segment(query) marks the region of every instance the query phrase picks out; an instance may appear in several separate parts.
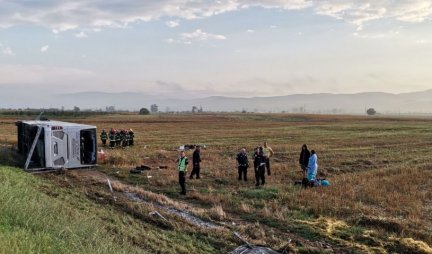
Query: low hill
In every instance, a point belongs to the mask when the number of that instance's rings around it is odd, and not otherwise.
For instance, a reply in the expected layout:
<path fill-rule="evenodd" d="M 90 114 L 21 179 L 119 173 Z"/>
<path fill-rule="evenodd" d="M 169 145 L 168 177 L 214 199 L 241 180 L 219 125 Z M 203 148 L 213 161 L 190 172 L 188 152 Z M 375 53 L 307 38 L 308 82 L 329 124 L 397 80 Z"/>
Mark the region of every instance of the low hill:
<path fill-rule="evenodd" d="M 322 93 L 316 94 L 298 94 L 282 96 L 245 98 L 216 96 L 203 98 L 180 99 L 176 98 L 168 98 L 139 93 L 116 93 L 94 92 L 71 93 L 54 95 L 36 95 L 29 97 L 16 95 L 12 96 L 0 95 L 0 108 L 23 108 L 30 107 L 41 108 L 60 107 L 71 108 L 75 106 L 87 109 L 104 109 L 108 106 L 113 106 L 117 109 L 138 110 L 142 107 L 149 108 L 151 104 L 157 104 L 160 111 L 180 111 L 191 110 L 193 106 L 201 107 L 207 111 L 240 111 L 244 110 L 250 112 L 289 112 L 328 113 L 364 114 L 366 109 L 372 107 L 380 113 L 389 113 L 393 114 L 404 113 L 432 113 L 432 90 L 397 94 L 376 92 L 345 94 Z"/>

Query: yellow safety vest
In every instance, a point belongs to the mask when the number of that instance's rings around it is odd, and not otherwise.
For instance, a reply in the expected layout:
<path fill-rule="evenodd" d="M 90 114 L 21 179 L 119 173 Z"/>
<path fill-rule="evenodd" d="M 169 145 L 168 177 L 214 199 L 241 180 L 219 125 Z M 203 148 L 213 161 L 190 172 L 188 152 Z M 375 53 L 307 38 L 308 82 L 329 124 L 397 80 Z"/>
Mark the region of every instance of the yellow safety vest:
<path fill-rule="evenodd" d="M 182 157 L 184 158 L 180 158 L 178 164 L 178 170 L 182 172 L 184 172 L 186 168 L 186 157 Z"/>

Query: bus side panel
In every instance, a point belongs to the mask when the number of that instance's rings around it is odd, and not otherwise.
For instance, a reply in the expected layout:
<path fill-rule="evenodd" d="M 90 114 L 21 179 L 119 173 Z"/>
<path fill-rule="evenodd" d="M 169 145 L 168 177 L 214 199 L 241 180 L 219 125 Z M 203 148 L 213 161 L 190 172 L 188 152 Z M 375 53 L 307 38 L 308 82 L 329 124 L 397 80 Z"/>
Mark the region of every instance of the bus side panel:
<path fill-rule="evenodd" d="M 69 151 L 69 158 L 67 167 L 70 168 L 76 168 L 81 166 L 80 147 L 80 134 L 79 129 L 75 128 L 68 128 L 68 129 L 64 131 L 67 131 L 69 146 L 68 153 Z"/>
<path fill-rule="evenodd" d="M 52 141 L 51 137 L 52 133 L 51 129 L 48 125 L 47 127 L 43 127 L 44 131 L 44 137 L 45 155 L 45 162 L 46 168 L 53 168 L 53 159 L 52 161 L 53 156 L 53 152 L 51 146 Z"/>

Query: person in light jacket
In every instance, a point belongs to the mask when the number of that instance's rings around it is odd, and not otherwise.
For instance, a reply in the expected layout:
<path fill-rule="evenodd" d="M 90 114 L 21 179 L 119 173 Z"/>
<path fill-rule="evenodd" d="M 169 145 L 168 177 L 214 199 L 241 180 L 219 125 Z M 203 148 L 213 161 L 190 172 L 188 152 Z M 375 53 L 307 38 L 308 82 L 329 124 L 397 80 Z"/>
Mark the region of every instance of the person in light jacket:
<path fill-rule="evenodd" d="M 311 150 L 311 155 L 308 162 L 307 173 L 307 180 L 308 178 L 309 182 L 317 180 L 316 179 L 317 172 L 318 168 L 318 164 L 317 163 L 318 159 L 315 150 Z"/>

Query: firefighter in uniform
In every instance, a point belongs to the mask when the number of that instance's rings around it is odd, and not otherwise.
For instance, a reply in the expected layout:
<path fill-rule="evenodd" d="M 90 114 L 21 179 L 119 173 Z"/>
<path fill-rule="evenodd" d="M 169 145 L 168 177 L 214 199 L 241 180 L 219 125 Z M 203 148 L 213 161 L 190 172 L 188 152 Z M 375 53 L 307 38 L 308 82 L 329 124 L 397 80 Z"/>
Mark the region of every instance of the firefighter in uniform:
<path fill-rule="evenodd" d="M 129 130 L 128 132 L 125 128 L 124 132 L 124 136 L 123 147 L 129 146 L 130 144 L 130 137 Z"/>
<path fill-rule="evenodd" d="M 243 177 L 244 182 L 245 181 L 247 181 L 247 170 L 249 166 L 249 163 L 247 155 L 246 150 L 245 148 L 242 148 L 239 153 L 238 153 L 236 158 L 238 169 L 238 180 L 241 181 Z"/>
<path fill-rule="evenodd" d="M 185 178 L 187 171 L 188 159 L 185 154 L 185 151 L 183 150 L 181 151 L 180 152 L 180 156 L 178 157 L 176 161 L 179 174 L 179 182 L 181 189 L 180 195 L 186 195 L 186 186 L 185 181 L 186 183 L 186 176 Z"/>
<path fill-rule="evenodd" d="M 110 144 L 110 148 L 114 148 L 116 143 L 116 133 L 115 129 L 111 128 L 110 132 L 109 133 Z"/>
<path fill-rule="evenodd" d="M 108 135 L 106 131 L 104 130 L 106 129 L 103 129 L 100 135 L 100 136 L 103 146 L 106 146 L 106 142 L 108 138 Z"/>
<path fill-rule="evenodd" d="M 116 130 L 115 139 L 116 147 L 120 147 L 121 145 L 122 138 L 121 136 L 121 132 L 120 130 Z"/>

